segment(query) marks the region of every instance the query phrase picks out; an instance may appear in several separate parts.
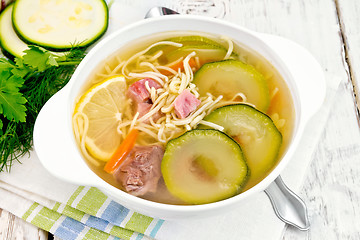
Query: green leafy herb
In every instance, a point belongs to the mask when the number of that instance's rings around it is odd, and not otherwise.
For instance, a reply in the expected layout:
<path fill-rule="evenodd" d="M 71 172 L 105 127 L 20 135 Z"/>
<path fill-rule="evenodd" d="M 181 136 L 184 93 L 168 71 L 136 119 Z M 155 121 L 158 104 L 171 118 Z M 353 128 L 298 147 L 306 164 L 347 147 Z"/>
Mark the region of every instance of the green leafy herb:
<path fill-rule="evenodd" d="M 17 64 L 19 67 L 25 66 L 23 65 L 28 66 L 40 72 L 42 72 L 46 69 L 52 66 L 58 66 L 58 64 L 56 60 L 55 59 L 54 55 L 42 48 L 35 46 L 31 46 L 29 50 L 25 50 L 24 52 L 26 53 L 23 57 L 23 63 L 20 63 L 22 59 L 18 60 Z"/>
<path fill-rule="evenodd" d="M 0 58 L 0 154 L 0 172 L 4 170 L 9 170 L 13 161 L 29 152 L 32 146 L 32 136 L 35 120 L 40 110 L 49 98 L 64 86 L 70 79 L 76 67 L 84 56 L 84 49 L 73 48 L 67 55 L 60 57 L 54 55 L 42 48 L 35 46 L 30 46 L 30 49 L 26 50 L 23 58 L 17 58 L 13 61 L 4 58 Z"/>
<path fill-rule="evenodd" d="M 9 71 L 4 70 L 0 72 L 0 114 L 3 114 L 7 119 L 16 121 L 25 122 L 26 118 L 26 109 L 25 105 L 24 105 L 27 101 L 20 92 L 20 88 L 23 84 L 25 80 L 18 76 L 14 75 Z"/>

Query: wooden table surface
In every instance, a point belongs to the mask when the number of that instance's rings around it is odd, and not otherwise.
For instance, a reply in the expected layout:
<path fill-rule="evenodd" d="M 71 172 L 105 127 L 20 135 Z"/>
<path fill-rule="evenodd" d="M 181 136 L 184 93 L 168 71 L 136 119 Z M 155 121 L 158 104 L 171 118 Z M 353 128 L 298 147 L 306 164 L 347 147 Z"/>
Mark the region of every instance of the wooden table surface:
<path fill-rule="evenodd" d="M 303 198 L 308 207 L 311 220 L 311 229 L 306 232 L 301 232 L 291 227 L 285 227 L 282 239 L 302 240 L 307 239 L 360 239 L 360 147 L 359 114 L 360 99 L 358 95 L 360 85 L 360 0 L 182 0 L 163 1 L 164 5 L 185 14 L 194 14 L 203 15 L 225 19 L 253 30 L 282 36 L 295 41 L 310 51 L 320 63 L 324 71 L 327 83 L 333 85 L 340 82 L 331 105 L 331 109 L 326 124 L 314 153 L 301 190 L 298 194 Z M 0 239 L 45 239 L 52 238 L 47 233 L 0 209 Z M 141 4 L 141 0 L 114 0 L 122 1 L 124 5 L 132 5 Z"/>

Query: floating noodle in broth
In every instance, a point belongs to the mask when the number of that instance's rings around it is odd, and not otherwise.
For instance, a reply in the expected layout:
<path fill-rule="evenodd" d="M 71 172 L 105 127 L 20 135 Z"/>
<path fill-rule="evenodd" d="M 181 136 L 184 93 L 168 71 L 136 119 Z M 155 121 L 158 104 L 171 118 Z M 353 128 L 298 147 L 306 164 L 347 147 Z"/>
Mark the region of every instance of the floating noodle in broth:
<path fill-rule="evenodd" d="M 201 204 L 225 199 L 248 189 L 263 179 L 277 163 L 291 136 L 294 116 L 291 96 L 282 78 L 267 61 L 255 53 L 234 43 L 227 37 L 206 36 L 198 33 L 188 34 L 177 32 L 157 36 L 151 40 L 131 44 L 135 46 L 148 46 L 135 52 L 117 53 L 96 70 L 76 105 L 73 117 L 74 134 L 82 153 L 92 169 L 101 177 L 113 185 L 132 194 L 154 201 L 172 204 Z"/>

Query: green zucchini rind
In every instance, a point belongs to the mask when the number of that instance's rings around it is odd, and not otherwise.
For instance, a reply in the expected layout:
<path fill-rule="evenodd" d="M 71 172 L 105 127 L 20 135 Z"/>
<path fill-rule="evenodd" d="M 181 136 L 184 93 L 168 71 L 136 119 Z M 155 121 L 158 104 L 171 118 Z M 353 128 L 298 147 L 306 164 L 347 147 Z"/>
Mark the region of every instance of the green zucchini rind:
<path fill-rule="evenodd" d="M 3 10 L 3 11 L 0 15 L 0 45 L 5 56 L 11 59 L 15 57 L 20 57 L 24 54 L 23 51 L 27 49 L 28 49 L 28 45 L 18 38 L 12 26 L 11 18 L 13 6 L 13 3 Z"/>
<path fill-rule="evenodd" d="M 58 1 L 52 0 L 46 1 L 18 0 L 14 4 L 12 18 L 12 23 L 15 31 L 22 41 L 28 44 L 38 45 L 53 51 L 63 51 L 71 49 L 74 46 L 81 47 L 85 47 L 93 43 L 101 37 L 107 29 L 108 25 L 108 8 L 105 0 L 95 0 L 73 1 L 70 3 L 67 1 Z"/>
<path fill-rule="evenodd" d="M 193 82 L 199 89 L 200 95 L 204 95 L 209 92 L 216 96 L 222 95 L 224 99 L 229 100 L 233 98 L 235 94 L 242 93 L 247 97 L 246 102 L 255 105 L 257 109 L 263 112 L 266 112 L 270 103 L 269 91 L 267 83 L 263 75 L 252 66 L 238 60 L 222 60 L 224 61 L 213 62 L 205 64 L 195 73 Z"/>
<path fill-rule="evenodd" d="M 275 165 L 278 159 L 279 152 L 282 145 L 282 135 L 275 125 L 270 117 L 251 106 L 244 104 L 234 104 L 221 107 L 216 109 L 203 119 L 206 121 L 211 122 L 223 127 L 224 127 L 224 132 L 233 138 L 239 143 L 246 158 L 249 167 L 251 171 L 251 177 L 254 179 L 258 179 L 267 174 L 270 169 Z M 209 128 L 206 126 L 202 125 L 198 128 Z"/>
<path fill-rule="evenodd" d="M 244 155 L 239 144 L 227 135 L 219 131 L 210 129 L 208 130 L 198 130 L 190 130 L 177 138 L 171 140 L 167 143 L 163 159 L 161 165 L 161 169 L 165 184 L 170 193 L 182 200 L 191 204 L 204 204 L 222 200 L 231 197 L 240 192 L 248 178 L 249 172 Z"/>

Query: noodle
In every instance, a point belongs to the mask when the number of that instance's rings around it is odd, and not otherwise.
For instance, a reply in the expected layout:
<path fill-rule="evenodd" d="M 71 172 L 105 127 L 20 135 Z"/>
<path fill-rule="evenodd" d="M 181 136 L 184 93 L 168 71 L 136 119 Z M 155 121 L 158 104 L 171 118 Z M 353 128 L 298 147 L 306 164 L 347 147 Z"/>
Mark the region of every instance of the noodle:
<path fill-rule="evenodd" d="M 181 44 L 169 41 L 162 41 L 153 44 L 144 50 L 137 53 L 128 59 L 125 63 L 122 69 L 122 73 L 125 77 L 130 78 L 132 78 L 126 74 L 125 71 L 126 68 L 128 64 L 129 64 L 135 59 L 143 55 L 147 52 L 152 48 L 159 45 L 169 45 L 173 46 L 180 47 L 183 45 Z"/>
<path fill-rule="evenodd" d="M 157 73 L 161 73 L 160 72 L 152 63 L 148 62 L 142 62 L 138 65 L 142 66 L 146 66 L 150 68 L 152 70 Z"/>
<path fill-rule="evenodd" d="M 158 52 L 153 56 L 148 59 L 149 62 L 151 62 L 159 58 L 163 53 L 163 51 L 160 51 Z"/>
<path fill-rule="evenodd" d="M 225 128 L 221 126 L 213 123 L 211 122 L 206 121 L 202 120 L 200 121 L 199 122 L 199 123 L 210 127 L 220 131 L 223 131 L 224 129 Z"/>
<path fill-rule="evenodd" d="M 167 45 L 177 48 L 182 47 L 182 44 L 169 41 L 162 41 L 153 44 L 147 48 L 136 53 L 125 61 L 117 58 L 118 63 L 112 70 L 109 65 L 105 65 L 106 74 L 96 74 L 104 78 L 119 72 L 123 75 L 130 81 L 148 78 L 155 81 L 161 85 L 161 88 L 150 87 L 149 81 L 145 81 L 145 87 L 149 94 L 152 106 L 148 112 L 141 117 L 139 112 L 133 114 L 131 107 L 131 99 L 127 100 L 126 107 L 117 126 L 118 132 L 124 139 L 133 128 L 138 129 L 142 135 L 146 135 L 148 137 L 141 140 L 141 144 L 164 144 L 175 136 L 178 136 L 186 131 L 196 128 L 199 123 L 209 127 L 222 131 L 224 127 L 203 120 L 205 116 L 218 107 L 231 104 L 238 102 L 242 102 L 246 103 L 247 97 L 242 93 L 237 93 L 228 101 L 224 101 L 221 95 L 216 97 L 209 93 L 204 96 L 200 96 L 196 85 L 192 83 L 194 76 L 194 71 L 189 63 L 192 57 L 195 61 L 195 69 L 201 68 L 200 59 L 195 52 L 190 52 L 187 56 L 181 57 L 165 65 L 159 64 L 159 58 L 165 53 L 161 50 L 152 55 L 146 55 L 153 47 L 161 45 Z M 174 103 L 177 97 L 186 89 L 197 98 L 201 102 L 197 109 L 191 113 L 186 118 L 181 119 L 175 114 Z M 85 145 L 85 141 L 89 120 L 84 116 L 74 114 L 73 121 L 76 141 L 79 143 L 81 150 L 88 159 L 95 164 L 97 160 L 91 157 L 87 152 Z M 228 49 L 224 59 L 230 58 L 233 51 L 233 43 L 229 38 L 222 37 L 228 44 Z M 171 66 L 176 66 L 182 63 L 183 68 L 178 68 L 176 72 Z M 158 118 L 155 122 L 154 118 L 155 113 Z"/>
<path fill-rule="evenodd" d="M 175 62 L 178 62 L 183 59 L 184 72 L 179 71 L 179 72 L 172 71 L 174 74 L 170 80 L 165 82 L 160 89 L 150 88 L 148 81 L 145 82 L 145 86 L 150 95 L 153 104 L 150 111 L 136 121 L 137 123 L 141 123 L 142 129 L 146 129 L 147 134 L 153 137 L 156 133 L 157 141 L 163 143 L 168 141 L 170 137 L 178 132 L 183 132 L 186 130 L 190 130 L 198 125 L 201 120 L 206 116 L 205 110 L 211 107 L 222 99 L 222 95 L 216 99 L 212 95 L 204 98 L 200 98 L 200 93 L 197 92 L 196 85 L 192 83 L 193 77 L 193 72 L 189 64 L 190 58 L 194 57 L 197 53 L 193 52 Z M 194 112 L 184 119 L 178 119 L 174 113 L 174 102 L 177 96 L 182 93 L 185 89 L 189 89 L 195 96 L 201 100 L 201 106 Z M 149 77 L 149 75 L 154 74 L 154 72 L 134 73 L 130 72 L 129 75 L 133 77 Z M 166 118 L 161 118 L 155 123 L 151 117 L 159 111 L 162 113 L 166 113 Z M 145 63 L 141 62 L 138 64 L 145 66 L 145 65 L 151 67 L 156 65 L 153 63 Z M 131 125 L 127 122 L 123 122 L 121 126 L 126 126 Z M 159 77 L 166 79 L 163 74 L 155 74 Z M 148 123 L 144 122 L 149 119 Z M 154 77 L 151 78 L 158 81 Z M 154 128 L 150 128 L 151 125 Z"/>
<path fill-rule="evenodd" d="M 134 117 L 134 118 L 131 122 L 130 126 L 130 130 L 132 130 L 134 127 L 137 119 L 139 115 L 139 112 L 137 112 Z"/>
<path fill-rule="evenodd" d="M 109 66 L 107 65 L 105 65 L 105 69 L 107 72 L 107 74 L 110 74 L 111 72 L 111 70 Z"/>
<path fill-rule="evenodd" d="M 163 66 L 156 66 L 157 69 L 168 71 L 170 73 L 175 75 L 178 73 L 176 71 L 169 67 Z"/>
<path fill-rule="evenodd" d="M 81 150 L 81 151 L 90 162 L 96 166 L 100 166 L 100 165 L 99 161 L 91 156 L 88 152 L 86 148 L 85 143 L 86 136 L 88 129 L 89 125 L 89 121 L 86 115 L 85 115 L 81 113 L 76 113 L 73 118 L 74 132 L 75 132 L 76 142 L 78 143 Z M 83 120 L 82 128 L 79 128 L 79 124 L 76 124 L 76 123 L 79 119 L 80 118 L 84 119 Z"/>
<path fill-rule="evenodd" d="M 111 75 L 112 74 L 116 73 L 120 68 L 121 70 L 121 68 L 124 64 L 126 62 L 121 62 L 111 71 Z"/>
<path fill-rule="evenodd" d="M 143 73 L 129 73 L 129 77 L 130 76 L 134 78 L 150 78 L 156 80 L 162 87 L 164 84 L 164 83 L 161 79 L 161 77 L 165 77 L 166 80 L 168 78 L 164 75 L 158 73 L 150 72 L 145 72 Z"/>
<path fill-rule="evenodd" d="M 227 59 L 229 59 L 233 51 L 233 43 L 228 37 L 224 36 L 222 36 L 221 39 L 226 40 L 228 44 L 228 49 L 226 54 L 224 58 L 224 60 Z"/>
<path fill-rule="evenodd" d="M 271 115 L 271 119 L 272 119 L 275 125 L 278 129 L 282 129 L 280 128 L 284 127 L 286 121 L 285 119 L 281 119 L 278 113 L 275 113 Z"/>
<path fill-rule="evenodd" d="M 270 97 L 270 99 L 273 99 L 275 96 L 279 91 L 279 89 L 277 88 L 275 88 L 272 93 Z"/>
<path fill-rule="evenodd" d="M 224 193 L 234 195 L 233 188 L 226 189 L 218 188 L 218 182 L 230 179 L 232 186 L 236 183 L 236 194 L 248 190 L 267 176 L 286 153 L 289 143 L 293 136 L 296 117 L 291 94 L 284 80 L 271 63 L 254 51 L 234 42 L 230 38 L 208 34 L 192 35 L 188 32 L 166 32 L 142 38 L 123 46 L 95 68 L 86 73 L 87 79 L 83 86 L 78 86 L 75 91 L 83 92 L 74 101 L 72 120 L 74 136 L 79 152 L 94 173 L 114 187 L 143 199 L 166 204 L 182 205 L 193 204 L 173 193 L 178 189 L 202 183 L 208 186 L 209 180 L 213 186 L 206 194 L 189 192 L 190 197 L 209 199 L 208 195 L 212 195 L 210 200 L 217 199 Z M 114 172 L 106 171 L 106 162 L 118 155 L 121 150 L 125 150 Z M 238 181 L 238 171 L 233 171 L 235 167 L 252 173 L 244 179 L 244 184 Z M 167 181 L 174 176 L 178 177 L 174 186 L 170 186 Z M 247 171 L 244 165 L 238 162 L 241 158 L 247 162 Z M 186 180 L 190 184 L 176 185 Z M 161 41 L 167 37 L 172 41 Z M 236 156 L 236 165 L 232 156 Z"/>

